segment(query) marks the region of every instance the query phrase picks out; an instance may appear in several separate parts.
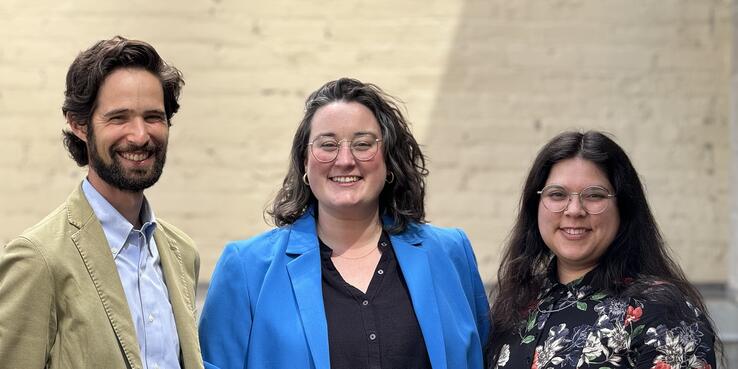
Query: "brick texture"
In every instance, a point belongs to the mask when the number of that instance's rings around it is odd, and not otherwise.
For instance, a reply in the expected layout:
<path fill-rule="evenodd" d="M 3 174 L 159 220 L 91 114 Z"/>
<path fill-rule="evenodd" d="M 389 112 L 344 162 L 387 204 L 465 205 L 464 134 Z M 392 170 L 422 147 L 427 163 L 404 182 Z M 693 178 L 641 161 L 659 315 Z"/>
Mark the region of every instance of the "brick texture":
<path fill-rule="evenodd" d="M 57 206 L 85 174 L 67 156 L 59 139 L 64 123 L 60 110 L 66 69 L 77 53 L 99 39 L 118 34 L 150 41 L 168 61 L 183 70 L 186 84 L 171 134 L 169 158 L 162 180 L 148 193 L 158 215 L 182 227 L 199 243 L 203 261 L 202 279 L 207 281 L 225 241 L 252 236 L 268 228 L 261 214 L 284 176 L 291 137 L 300 118 L 304 97 L 327 80 L 347 75 L 375 83 L 406 102 L 407 113 L 430 160 L 428 218 L 438 225 L 463 227 L 472 240 L 485 280 L 493 281 L 499 254 L 514 218 L 522 182 L 537 149 L 552 136 L 565 129 L 602 129 L 613 133 L 632 158 L 648 190 L 649 199 L 662 230 L 689 277 L 698 282 L 724 282 L 727 272 L 729 170 L 731 161 L 729 131 L 729 83 L 732 46 L 730 1 L 655 0 L 556 1 L 454 0 L 397 1 L 288 1 L 254 2 L 230 0 L 97 2 L 93 1 L 4 0 L 0 5 L 0 198 L 3 225 L 0 229 L 0 243 L 5 243 Z"/>

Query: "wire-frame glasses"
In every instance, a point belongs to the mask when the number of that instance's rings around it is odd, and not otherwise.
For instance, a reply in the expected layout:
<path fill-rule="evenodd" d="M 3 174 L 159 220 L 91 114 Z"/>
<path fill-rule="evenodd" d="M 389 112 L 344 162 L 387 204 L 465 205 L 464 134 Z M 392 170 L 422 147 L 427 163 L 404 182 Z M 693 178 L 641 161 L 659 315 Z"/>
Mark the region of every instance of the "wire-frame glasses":
<path fill-rule="evenodd" d="M 350 140 L 346 139 L 338 140 L 334 137 L 330 136 L 320 136 L 314 139 L 313 142 L 308 143 L 311 153 L 316 160 L 323 163 L 327 163 L 336 160 L 341 146 L 345 143 L 348 145 L 353 156 L 356 160 L 363 161 L 368 161 L 375 157 L 378 151 L 379 144 L 382 140 L 372 135 L 363 135 Z"/>
<path fill-rule="evenodd" d="M 541 201 L 545 208 L 552 212 L 556 213 L 565 211 L 568 207 L 571 201 L 572 196 L 577 196 L 581 206 L 588 214 L 595 215 L 604 212 L 608 207 L 611 198 L 613 198 L 617 195 L 611 193 L 606 189 L 600 186 L 591 186 L 584 189 L 580 192 L 569 192 L 563 187 L 559 185 L 550 185 L 537 192 L 541 197 Z"/>

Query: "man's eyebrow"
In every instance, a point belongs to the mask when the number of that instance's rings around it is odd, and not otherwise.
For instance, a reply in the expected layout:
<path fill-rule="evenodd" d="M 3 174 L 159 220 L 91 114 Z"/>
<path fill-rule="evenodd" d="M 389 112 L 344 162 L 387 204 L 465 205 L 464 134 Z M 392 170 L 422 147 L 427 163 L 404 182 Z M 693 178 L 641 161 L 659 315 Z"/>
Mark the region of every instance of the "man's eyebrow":
<path fill-rule="evenodd" d="M 103 114 L 103 117 L 109 118 L 110 117 L 122 114 L 126 114 L 130 112 L 132 110 L 124 108 L 119 108 L 121 109 L 115 109 L 110 111 Z M 164 110 L 156 109 L 153 109 L 144 111 L 145 116 L 146 115 L 155 114 L 163 117 L 167 116 Z"/>
<path fill-rule="evenodd" d="M 107 112 L 103 114 L 103 117 L 109 117 L 129 112 L 129 109 L 121 108 L 122 109 L 117 109 Z"/>
<path fill-rule="evenodd" d="M 143 113 L 146 114 L 157 114 L 162 116 L 166 116 L 166 114 L 164 110 L 156 109 L 150 109 L 152 110 L 147 110 Z"/>

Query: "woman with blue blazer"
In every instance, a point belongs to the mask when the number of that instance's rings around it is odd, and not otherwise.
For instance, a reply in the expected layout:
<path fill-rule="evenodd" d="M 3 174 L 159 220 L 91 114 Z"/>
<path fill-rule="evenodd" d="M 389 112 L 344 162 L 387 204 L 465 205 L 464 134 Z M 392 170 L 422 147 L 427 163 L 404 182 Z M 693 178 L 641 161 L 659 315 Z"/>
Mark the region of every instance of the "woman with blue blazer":
<path fill-rule="evenodd" d="M 279 227 L 249 240 L 232 242 L 224 250 L 213 275 L 200 322 L 200 340 L 206 368 L 383 369 L 482 369 L 483 361 L 482 349 L 487 339 L 489 323 L 487 299 L 469 240 L 461 230 L 435 227 L 426 223 L 424 207 L 425 159 L 394 99 L 373 85 L 345 78 L 327 83 L 308 97 L 304 115 L 293 140 L 290 168 L 268 214 Z"/>

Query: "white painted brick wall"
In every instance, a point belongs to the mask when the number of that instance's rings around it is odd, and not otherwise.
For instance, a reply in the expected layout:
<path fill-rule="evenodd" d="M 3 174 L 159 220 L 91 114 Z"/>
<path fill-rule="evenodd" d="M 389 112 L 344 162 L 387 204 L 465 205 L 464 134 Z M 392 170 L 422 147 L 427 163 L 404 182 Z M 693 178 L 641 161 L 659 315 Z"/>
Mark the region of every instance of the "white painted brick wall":
<path fill-rule="evenodd" d="M 3 225 L 0 229 L 0 243 L 6 242 L 57 206 L 84 175 L 65 154 L 59 135 L 64 125 L 60 110 L 66 69 L 78 52 L 97 40 L 118 34 L 150 41 L 169 62 L 183 70 L 186 84 L 171 134 L 169 160 L 162 179 L 149 194 L 158 214 L 183 228 L 198 242 L 203 258 L 202 278 L 206 281 L 226 240 L 248 237 L 266 229 L 261 212 L 283 178 L 291 138 L 307 94 L 329 79 L 350 75 L 376 84 L 405 101 L 416 134 L 430 158 L 428 217 L 437 224 L 463 227 L 472 239 L 485 280 L 493 279 L 499 251 L 512 224 L 523 178 L 539 146 L 563 129 L 604 129 L 615 134 L 641 173 L 662 230 L 691 278 L 699 282 L 725 281 L 727 270 L 725 259 L 728 240 L 728 182 L 731 159 L 728 128 L 731 43 L 731 1 L 643 0 L 584 1 L 578 0 L 283 1 L 255 2 L 230 0 L 196 1 L 90 1 L 6 0 L 0 3 L 0 198 Z"/>

